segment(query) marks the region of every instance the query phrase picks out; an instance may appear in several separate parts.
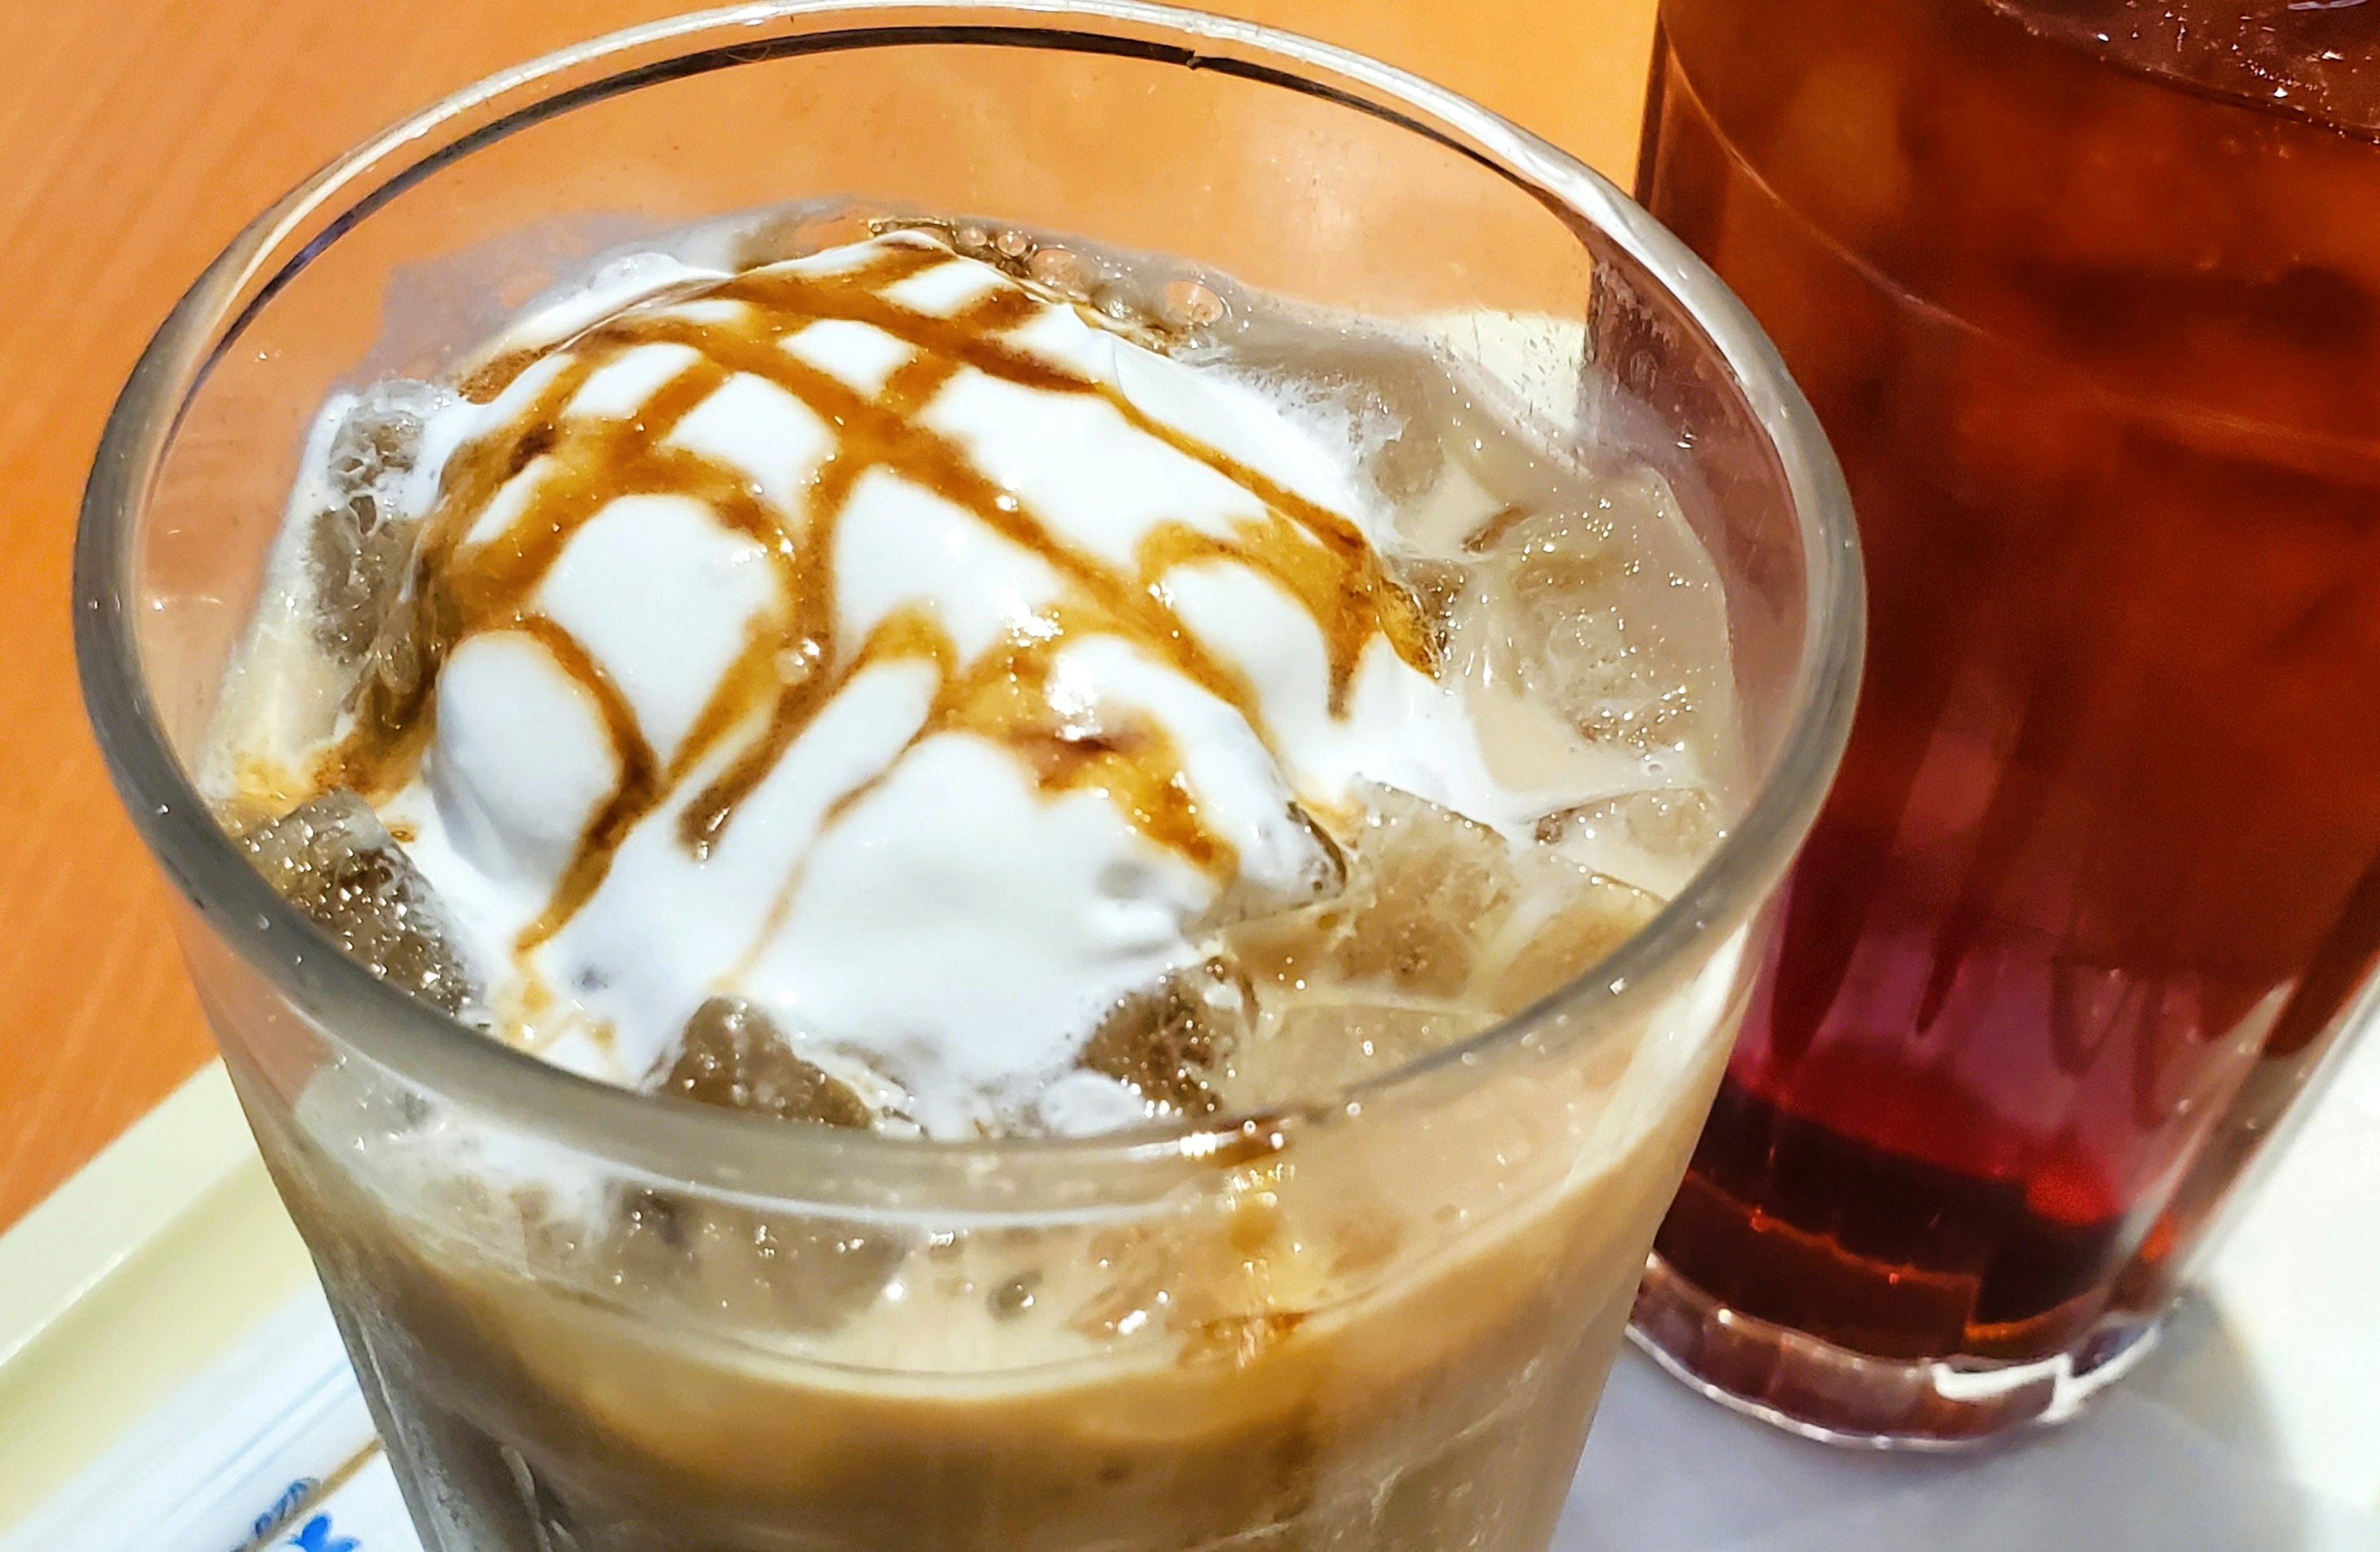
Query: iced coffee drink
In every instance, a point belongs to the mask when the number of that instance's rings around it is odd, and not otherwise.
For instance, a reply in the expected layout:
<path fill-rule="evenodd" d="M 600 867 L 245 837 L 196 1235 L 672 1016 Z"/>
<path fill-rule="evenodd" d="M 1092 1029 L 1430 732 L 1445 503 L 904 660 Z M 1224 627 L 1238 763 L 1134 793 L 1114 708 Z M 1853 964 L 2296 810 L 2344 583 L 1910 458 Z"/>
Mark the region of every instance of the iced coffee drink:
<path fill-rule="evenodd" d="M 192 964 L 268 1163 L 311 1249 L 425 1542 L 436 1551 L 1544 1552 L 1644 1266 L 1767 941 L 1764 911 L 1843 735 L 1858 630 L 1846 511 L 1803 406 L 1733 305 L 1616 194 L 1505 125 L 1365 62 L 1206 20 L 1082 6 L 925 39 L 839 10 L 682 19 L 493 81 L 370 147 L 256 224 L 159 338 L 96 472 L 82 563 L 91 706 L 132 809 L 189 898 Z M 1053 130 L 1101 100 L 1100 122 L 1174 125 L 1107 152 Z"/>
<path fill-rule="evenodd" d="M 1208 1159 L 1221 1195 L 1181 1221 L 1047 1226 L 1028 1239 L 781 1215 L 634 1185 L 590 1192 L 552 1161 L 442 1154 L 435 1121 L 385 1140 L 410 1188 L 386 1202 L 298 1199 L 436 1337 L 382 1373 L 432 1460 L 486 1461 L 469 1515 L 538 1514 L 578 1540 L 633 1503 L 652 1524 L 604 1546 L 1191 1546 L 1263 1533 L 1369 1546 L 1491 1545 L 1544 1517 L 1499 1482 L 1534 1449 L 1568 1449 L 1633 1277 L 1625 1243 L 1665 1194 L 1720 1049 L 1719 996 L 1688 994 L 1668 1048 L 1630 1034 L 1562 1076 L 1568 1121 L 1603 1142 L 1495 1231 L 1426 1255 L 1415 1193 L 1466 1213 L 1465 1184 L 1377 1159 L 1363 1185 L 1291 1211 L 1274 1187 L 1301 1159 L 1270 1116 L 1336 1105 L 1560 990 L 1645 924 L 1724 832 L 1735 804 L 1725 621 L 1712 567 L 1657 473 L 1591 449 L 1557 452 L 1450 373 L 1426 338 L 1287 305 L 1186 267 L 980 224 L 805 214 L 686 235 L 529 309 L 446 382 L 382 381 L 333 399 L 317 420 L 253 631 L 221 698 L 210 795 L 274 887 L 374 968 L 489 1038 L 603 1082 L 807 1126 L 918 1143 L 1072 1137 L 1253 1118 Z M 1590 1344 L 1539 1353 L 1548 1306 L 1604 1309 Z M 518 1242 L 516 1264 L 436 1250 L 442 1219 Z M 677 1305 L 741 1327 L 735 1349 L 671 1331 Z"/>

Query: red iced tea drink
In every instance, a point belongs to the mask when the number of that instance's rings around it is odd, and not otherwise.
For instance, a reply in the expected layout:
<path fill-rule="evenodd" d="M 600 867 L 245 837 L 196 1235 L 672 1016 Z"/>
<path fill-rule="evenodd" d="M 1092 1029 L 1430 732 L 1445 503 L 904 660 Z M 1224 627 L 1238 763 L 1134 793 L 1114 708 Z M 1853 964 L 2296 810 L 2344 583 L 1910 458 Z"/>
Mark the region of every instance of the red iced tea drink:
<path fill-rule="evenodd" d="M 2380 946 L 2380 27 L 2353 5 L 1987 5 L 1979 0 L 1665 0 L 1640 195 L 1715 266 L 1773 334 L 1836 443 L 1857 503 L 1872 590 L 1869 669 L 1849 759 L 1794 880 L 1775 962 L 1659 1249 L 1639 1328 L 1696 1379 L 1809 1430 L 1943 1440 L 2063 1413 L 2140 1348 L 2216 1208 L 2314 1068 Z"/>

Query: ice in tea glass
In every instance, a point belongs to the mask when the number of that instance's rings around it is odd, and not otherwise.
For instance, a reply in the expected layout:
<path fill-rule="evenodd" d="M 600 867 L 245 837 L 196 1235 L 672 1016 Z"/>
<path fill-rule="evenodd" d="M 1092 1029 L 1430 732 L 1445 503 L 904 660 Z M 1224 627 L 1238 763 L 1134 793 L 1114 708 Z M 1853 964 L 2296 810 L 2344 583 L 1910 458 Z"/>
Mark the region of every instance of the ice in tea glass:
<path fill-rule="evenodd" d="M 2155 6 L 1973 0 L 1664 0 L 1639 195 L 1746 299 L 1810 395 L 1849 473 L 1872 577 L 1872 652 L 1850 756 L 1792 881 L 1768 974 L 1677 1204 L 1663 1227 L 1637 1329 L 1676 1368 L 1726 1399 L 1812 1433 L 1940 1443 L 2062 1415 L 2139 1355 L 2248 1166 L 2335 1046 L 2380 947 L 2380 42 L 2360 10 L 2208 0 Z"/>
<path fill-rule="evenodd" d="M 1770 902 L 1847 735 L 1861 638 L 1858 564 L 1840 476 L 1806 407 L 1748 316 L 1684 249 L 1585 167 L 1468 103 L 1362 58 L 1231 21 L 1129 4 L 842 3 L 741 6 L 622 33 L 492 79 L 379 138 L 267 211 L 197 283 L 143 358 L 111 420 L 88 493 L 77 567 L 79 641 L 90 709 L 127 805 L 181 892 L 192 969 L 261 1145 L 315 1258 L 426 1545 L 439 1552 L 802 1548 L 918 1552 L 1341 1548 L 1539 1552 L 1548 1543 L 1658 1222 L 1692 1145 L 1768 934 Z M 1732 831 L 1672 903 L 1594 973 L 1498 1029 L 1323 1106 L 1088 1140 L 924 1143 L 784 1124 L 595 1085 L 464 1030 L 352 963 L 267 887 L 212 823 L 188 773 L 257 589 L 310 418 L 337 384 L 439 371 L 526 296 L 624 242 L 722 214 L 832 197 L 990 220 L 1201 261 L 1278 294 L 1436 326 L 1475 371 L 1562 437 L 1625 451 L 1661 470 L 1714 561 L 1728 607 L 1746 800 Z M 1020 1367 L 971 1342 L 998 1320 L 1105 1278 L 1118 1294 L 1087 1356 Z M 972 1310 L 836 1364 L 812 1356 L 856 1299 Z M 1048 1273 L 974 1288 L 967 1279 L 1003 1259 Z"/>

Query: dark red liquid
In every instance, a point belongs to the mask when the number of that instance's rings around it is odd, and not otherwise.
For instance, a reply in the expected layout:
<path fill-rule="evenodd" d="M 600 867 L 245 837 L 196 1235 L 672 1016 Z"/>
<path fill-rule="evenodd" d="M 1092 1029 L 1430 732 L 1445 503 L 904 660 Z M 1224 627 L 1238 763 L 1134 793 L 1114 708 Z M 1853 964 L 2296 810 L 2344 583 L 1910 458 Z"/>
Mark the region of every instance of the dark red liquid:
<path fill-rule="evenodd" d="M 1731 1307 L 1882 1356 L 2039 1357 L 2071 1347 L 2110 1312 L 2155 1308 L 2211 1210 L 2299 1086 L 2380 944 L 2380 148 L 2360 126 L 2380 121 L 2380 20 L 2346 9 L 2070 3 L 2022 15 L 1975 0 L 1666 0 L 1640 193 L 1751 305 L 1811 397 L 1848 472 L 1870 572 L 1869 669 L 1849 758 L 1791 885 L 1777 957 L 1659 1249 L 1674 1270 Z"/>

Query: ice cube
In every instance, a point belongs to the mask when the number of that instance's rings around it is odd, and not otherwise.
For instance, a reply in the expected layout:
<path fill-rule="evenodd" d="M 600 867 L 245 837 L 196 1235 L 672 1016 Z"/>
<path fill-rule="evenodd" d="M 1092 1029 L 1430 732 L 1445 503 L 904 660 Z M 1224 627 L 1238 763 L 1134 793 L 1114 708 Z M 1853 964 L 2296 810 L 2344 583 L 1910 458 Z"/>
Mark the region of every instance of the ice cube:
<path fill-rule="evenodd" d="M 1351 980 L 1381 982 L 1405 992 L 1432 996 L 1455 996 L 1469 980 L 1474 940 L 1493 927 L 1512 897 L 1512 877 L 1509 848 L 1495 831 L 1415 795 L 1378 784 L 1364 783 L 1356 791 L 1366 810 L 1347 852 L 1348 883 L 1339 896 L 1318 905 L 1234 924 L 1226 938 L 1232 958 L 1253 977 L 1297 989 Z"/>
<path fill-rule="evenodd" d="M 1392 432 L 1379 437 L 1364 461 L 1364 468 L 1384 498 L 1402 509 L 1422 502 L 1444 479 L 1447 461 L 1443 441 L 1428 419 L 1407 419 Z"/>
<path fill-rule="evenodd" d="M 1670 658 L 1660 626 L 1653 623 L 1665 573 L 1648 569 L 1648 546 L 1673 529 L 1666 487 L 1652 476 L 1625 476 L 1602 481 L 1592 501 L 1574 509 L 1500 514 L 1466 540 L 1466 548 L 1502 565 L 1505 581 L 1493 651 L 1500 671 L 1544 697 L 1585 739 L 1640 752 L 1677 745 L 1689 734 L 1696 701 Z"/>
<path fill-rule="evenodd" d="M 1658 749 L 1676 749 L 1685 746 L 1696 730 L 1698 702 L 1691 687 L 1682 682 L 1648 685 L 1649 694 L 1603 696 L 1571 709 L 1572 726 L 1589 743 L 1615 746 L 1641 754 Z"/>
<path fill-rule="evenodd" d="M 1172 1239 L 1143 1224 L 1099 1231 L 1088 1245 L 1092 1268 L 1100 1275 L 1096 1291 L 1072 1310 L 1065 1323 L 1077 1333 L 1101 1341 L 1130 1336 L 1161 1317 L 1170 1301 L 1168 1284 L 1174 1272 L 1175 1251 Z"/>
<path fill-rule="evenodd" d="M 1261 1040 L 1248 1045 L 1236 1063 L 1234 1098 L 1245 1107 L 1283 1104 L 1294 1099 L 1325 1099 L 1372 1078 L 1385 1075 L 1477 1034 L 1493 1021 L 1488 1013 L 1469 1008 L 1406 1000 L 1389 996 L 1305 996 L 1291 1000 Z"/>
<path fill-rule="evenodd" d="M 1213 1115 L 1220 1105 L 1211 1079 L 1246 1033 L 1255 1016 L 1255 1002 L 1245 976 L 1220 957 L 1171 976 L 1159 988 L 1126 1000 L 1102 1024 L 1081 1053 L 1080 1066 L 1123 1083 L 1157 1109 L 1194 1118 Z"/>
<path fill-rule="evenodd" d="M 1593 716 L 1609 702 L 1641 698 L 1638 656 L 1624 613 L 1615 605 L 1581 603 L 1573 607 L 1548 607 L 1542 596 L 1531 612 L 1539 616 L 1528 638 L 1533 648 L 1530 683 L 1575 721 Z"/>
<path fill-rule="evenodd" d="M 1327 353 L 1317 353 L 1311 330 L 1269 308 L 1244 309 L 1229 351 L 1229 359 L 1317 431 L 1334 442 L 1342 436 L 1363 476 L 1390 508 L 1404 508 L 1424 499 L 1444 479 L 1447 463 L 1442 378 L 1431 364 L 1407 350 L 1369 334 L 1344 333 Z"/>
<path fill-rule="evenodd" d="M 1502 838 L 1487 827 L 1405 792 L 1368 783 L 1360 792 L 1369 812 L 1353 848 L 1362 888 L 1348 891 L 1352 903 L 1333 947 L 1333 960 L 1345 979 L 1382 981 L 1410 994 L 1448 997 L 1460 993 L 1470 977 L 1473 941 L 1489 930 L 1511 899 L 1513 882 L 1510 853 Z"/>
<path fill-rule="evenodd" d="M 705 1001 L 688 1020 L 679 1050 L 655 1085 L 661 1091 L 724 1108 L 752 1111 L 777 1119 L 847 1128 L 867 1128 L 872 1121 L 868 1108 L 851 1088 L 797 1053 L 764 1012 L 738 997 L 716 996 Z"/>
<path fill-rule="evenodd" d="M 753 1324 L 763 1328 L 804 1332 L 832 1330 L 874 1303 L 904 1263 L 911 1247 L 906 1238 L 881 1225 L 745 1206 L 677 1193 L 639 1190 L 625 1194 L 616 1212 L 608 1246 L 613 1280 L 624 1291 L 676 1302 L 705 1319 Z"/>
<path fill-rule="evenodd" d="M 1390 573 L 1410 596 L 1420 617 L 1433 664 L 1443 664 L 1450 649 L 1457 612 L 1471 585 L 1471 568 L 1458 562 L 1423 557 L 1398 557 L 1390 562 Z"/>
<path fill-rule="evenodd" d="M 1203 917 L 1206 928 L 1223 928 L 1250 919 L 1264 918 L 1337 899 L 1347 886 L 1348 864 L 1338 841 L 1302 806 L 1293 802 L 1287 809 L 1286 819 L 1302 833 L 1304 854 L 1293 877 L 1284 880 L 1261 879 L 1244 872 L 1226 888 Z"/>
<path fill-rule="evenodd" d="M 1335 946 L 1346 925 L 1346 903 L 1342 901 L 1313 907 L 1260 916 L 1232 924 L 1225 936 L 1232 959 L 1252 978 L 1293 989 L 1331 978 Z"/>
<path fill-rule="evenodd" d="M 1662 857 L 1693 857 L 1707 851 L 1720 836 L 1718 808 L 1706 791 L 1699 787 L 1665 787 L 1626 793 L 1545 816 L 1536 823 L 1536 840 L 1557 845 L 1574 838 L 1589 842 L 1611 837 Z"/>
<path fill-rule="evenodd" d="M 1292 1231 L 1273 1192 L 1279 1178 L 1252 1170 L 1217 1203 L 1222 1211 L 1099 1231 L 1088 1244 L 1095 1291 L 1073 1307 L 1065 1321 L 1074 1331 L 1103 1342 L 1156 1329 L 1178 1333 L 1187 1340 L 1182 1351 L 1185 1363 L 1210 1358 L 1246 1362 L 1300 1324 L 1319 1303 L 1327 1254 Z"/>
<path fill-rule="evenodd" d="M 367 648 L 345 707 L 357 714 L 360 724 L 385 741 L 394 741 L 420 716 L 435 675 L 437 648 L 426 626 L 427 609 L 421 598 L 409 594 L 394 600 Z"/>
<path fill-rule="evenodd" d="M 1663 903 L 1657 896 L 1593 870 L 1554 858 L 1541 858 L 1546 878 L 1532 880 L 1531 900 L 1512 924 L 1519 944 L 1489 978 L 1487 1001 L 1498 1013 L 1509 1013 L 1528 1006 L 1582 976 L 1651 920 Z"/>
<path fill-rule="evenodd" d="M 281 818 L 236 837 L 261 875 L 298 910 L 329 932 L 347 953 L 381 977 L 450 1013 L 475 1023 L 485 1022 L 481 990 L 459 949 L 450 920 L 421 875 L 361 797 L 340 788 L 300 806 Z"/>
<path fill-rule="evenodd" d="M 372 646 L 411 562 L 423 512 L 410 510 L 401 490 L 415 467 L 427 419 L 454 397 L 448 389 L 406 379 L 375 383 L 358 397 L 334 434 L 321 474 L 332 499 L 314 518 L 307 545 L 317 643 L 338 662 L 354 663 Z"/>
<path fill-rule="evenodd" d="M 1539 512 L 1492 524 L 1475 534 L 1466 546 L 1475 552 L 1490 547 L 1509 558 L 1512 582 L 1516 595 L 1530 602 L 1609 591 L 1626 553 L 1617 540 L 1617 524 L 1609 508 L 1586 510 Z"/>
<path fill-rule="evenodd" d="M 1933 106 L 1912 104 L 1912 96 L 1939 97 L 1916 82 L 1893 49 L 1871 43 L 1833 48 L 1810 56 L 1815 63 L 1800 78 L 1781 123 L 1776 125 L 1770 152 L 1788 181 L 1776 186 L 1808 191 L 1809 208 L 1826 222 L 1820 230 L 1846 234 L 1846 241 L 1864 242 L 1887 231 L 1907 231 L 1912 186 L 1908 118 Z M 2047 183 L 2046 173 L 2064 164 L 2063 155 L 2049 153 L 2048 115 L 2015 111 L 1997 115 L 2005 119 L 2034 119 L 2005 139 L 1995 134 L 1987 143 L 2013 153 L 2006 171 L 2025 170 L 2028 191 Z M 1951 141 L 1984 131 L 1963 119 Z M 1975 182 L 1985 182 L 1985 169 L 1975 168 Z M 2128 188 L 2133 178 L 2115 180 Z M 2114 188 L 2103 199 L 2115 202 Z"/>

